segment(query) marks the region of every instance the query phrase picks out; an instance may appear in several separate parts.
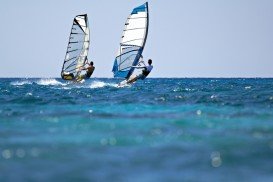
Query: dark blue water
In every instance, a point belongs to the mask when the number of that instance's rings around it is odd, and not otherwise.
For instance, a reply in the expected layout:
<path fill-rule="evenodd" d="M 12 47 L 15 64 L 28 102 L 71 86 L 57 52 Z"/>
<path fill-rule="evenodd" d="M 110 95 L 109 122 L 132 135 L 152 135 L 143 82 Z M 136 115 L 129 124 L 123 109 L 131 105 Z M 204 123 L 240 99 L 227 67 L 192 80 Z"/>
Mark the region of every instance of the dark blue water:
<path fill-rule="evenodd" d="M 131 87 L 117 88 L 118 79 L 94 79 L 81 84 L 69 84 L 58 79 L 0 79 L 0 181 L 273 181 L 273 79 L 150 79 L 137 83 Z"/>

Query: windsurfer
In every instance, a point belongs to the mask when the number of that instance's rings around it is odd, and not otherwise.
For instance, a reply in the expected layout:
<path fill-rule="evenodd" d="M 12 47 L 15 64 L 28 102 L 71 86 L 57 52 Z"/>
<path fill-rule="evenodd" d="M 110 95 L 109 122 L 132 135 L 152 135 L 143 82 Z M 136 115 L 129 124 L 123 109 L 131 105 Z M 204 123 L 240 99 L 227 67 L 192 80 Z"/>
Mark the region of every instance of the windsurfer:
<path fill-rule="evenodd" d="M 127 81 L 128 84 L 130 84 L 134 82 L 139 79 L 144 80 L 149 74 L 152 70 L 153 68 L 152 64 L 152 60 L 150 59 L 149 58 L 148 63 L 150 65 L 146 66 L 131 66 L 137 69 L 143 69 L 142 72 L 142 73 Z"/>
<path fill-rule="evenodd" d="M 92 75 L 95 69 L 93 61 L 92 60 L 89 64 L 87 60 L 85 66 L 86 66 L 88 67 L 83 67 L 82 70 L 86 70 L 86 74 L 80 77 L 82 78 L 79 79 L 89 79 Z"/>

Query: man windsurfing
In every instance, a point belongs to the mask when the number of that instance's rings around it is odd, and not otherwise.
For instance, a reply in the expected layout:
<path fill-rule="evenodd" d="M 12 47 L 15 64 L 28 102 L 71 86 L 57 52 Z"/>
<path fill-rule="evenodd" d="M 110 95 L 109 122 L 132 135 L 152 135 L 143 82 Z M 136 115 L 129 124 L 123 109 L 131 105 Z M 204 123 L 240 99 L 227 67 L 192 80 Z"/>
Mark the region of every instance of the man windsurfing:
<path fill-rule="evenodd" d="M 127 83 L 128 84 L 129 84 L 133 83 L 139 79 L 143 80 L 149 75 L 153 68 L 152 64 L 152 60 L 150 58 L 148 61 L 148 66 L 131 66 L 134 68 L 139 69 L 143 69 L 141 74 L 138 75 L 133 78 L 128 80 Z"/>
<path fill-rule="evenodd" d="M 82 70 L 86 70 L 86 74 L 78 76 L 79 77 L 74 77 L 76 76 L 72 73 L 70 73 L 66 72 L 62 73 L 62 78 L 68 80 L 75 80 L 75 78 L 77 82 L 82 80 L 85 79 L 89 79 L 92 75 L 95 69 L 93 61 L 92 60 L 89 64 L 87 59 L 86 58 L 86 64 L 82 67 L 80 68 L 81 72 Z"/>
<path fill-rule="evenodd" d="M 89 64 L 88 61 L 89 60 L 87 60 L 85 65 L 80 69 L 82 70 L 86 70 L 86 74 L 84 75 L 79 76 L 79 78 L 77 78 L 77 81 L 79 81 L 83 79 L 89 79 L 92 75 L 95 69 L 93 61 L 92 60 Z"/>

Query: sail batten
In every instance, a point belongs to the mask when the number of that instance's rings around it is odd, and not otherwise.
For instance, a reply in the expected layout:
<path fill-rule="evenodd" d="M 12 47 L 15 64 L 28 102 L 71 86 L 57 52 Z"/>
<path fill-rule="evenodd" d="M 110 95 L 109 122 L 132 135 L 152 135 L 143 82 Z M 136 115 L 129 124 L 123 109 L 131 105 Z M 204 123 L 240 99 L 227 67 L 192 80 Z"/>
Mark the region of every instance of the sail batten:
<path fill-rule="evenodd" d="M 118 77 L 127 79 L 130 77 L 134 70 L 135 69 L 131 67 L 137 65 L 139 61 L 143 51 L 146 41 L 148 32 L 149 20 L 148 5 L 148 1 L 146 3 L 140 6 L 133 9 L 126 22 L 123 31 L 120 44 L 117 55 L 114 61 L 113 69 L 114 77 Z"/>
<path fill-rule="evenodd" d="M 66 80 L 70 80 L 77 77 L 81 75 L 82 68 L 84 65 L 87 59 L 89 49 L 90 37 L 89 26 L 88 21 L 87 14 L 82 14 L 84 15 L 78 15 L 74 18 L 71 30 L 68 44 L 64 62 L 63 65 L 61 74 L 62 78 Z M 64 75 L 66 74 L 73 75 L 73 77 L 68 77 Z"/>

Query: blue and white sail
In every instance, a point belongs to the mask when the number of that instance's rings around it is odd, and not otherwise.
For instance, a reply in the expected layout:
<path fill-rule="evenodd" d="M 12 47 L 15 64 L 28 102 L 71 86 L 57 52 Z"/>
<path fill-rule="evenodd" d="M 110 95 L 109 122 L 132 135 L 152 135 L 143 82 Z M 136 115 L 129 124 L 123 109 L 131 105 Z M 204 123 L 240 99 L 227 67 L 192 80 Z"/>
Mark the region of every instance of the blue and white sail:
<path fill-rule="evenodd" d="M 146 3 L 138 7 L 134 8 L 132 12 L 127 19 L 123 32 L 120 44 L 117 55 L 114 61 L 113 69 L 114 77 L 124 78 L 127 79 L 131 76 L 134 71 L 132 67 L 138 65 L 145 45 L 148 33 L 149 21 L 148 1 Z"/>
<path fill-rule="evenodd" d="M 88 19 L 87 14 L 82 14 L 84 15 L 78 15 L 74 18 L 69 39 L 69 41 L 64 62 L 63 65 L 61 75 L 63 79 L 67 80 L 71 80 L 75 79 L 81 75 L 82 69 L 82 68 L 86 62 L 88 54 L 90 41 L 90 33 Z"/>

